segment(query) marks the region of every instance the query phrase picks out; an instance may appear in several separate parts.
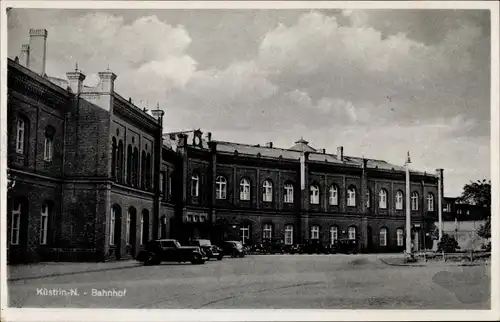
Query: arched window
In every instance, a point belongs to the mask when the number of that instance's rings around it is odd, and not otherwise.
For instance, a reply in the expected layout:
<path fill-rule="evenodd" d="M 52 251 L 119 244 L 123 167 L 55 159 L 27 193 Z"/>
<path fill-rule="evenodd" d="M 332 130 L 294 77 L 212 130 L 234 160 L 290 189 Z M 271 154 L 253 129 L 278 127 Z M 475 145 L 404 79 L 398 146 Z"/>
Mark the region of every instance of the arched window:
<path fill-rule="evenodd" d="M 337 186 L 333 184 L 333 185 L 330 186 L 329 191 L 329 205 L 335 206 L 338 205 L 338 190 Z"/>
<path fill-rule="evenodd" d="M 146 244 L 149 240 L 149 213 L 147 210 L 143 210 L 141 216 L 141 236 L 140 236 L 142 245 L 143 244 Z"/>
<path fill-rule="evenodd" d="M 419 209 L 419 194 L 416 192 L 412 192 L 411 197 L 411 210 L 416 211 Z"/>
<path fill-rule="evenodd" d="M 159 238 L 166 238 L 167 236 L 167 218 L 164 214 L 161 218 L 160 225 L 160 233 L 161 237 Z"/>
<path fill-rule="evenodd" d="M 371 207 L 371 190 L 369 189 L 367 189 L 366 196 L 366 207 L 369 208 Z"/>
<path fill-rule="evenodd" d="M 13 206 L 11 214 L 11 221 L 12 219 L 11 228 L 11 245 L 19 245 L 20 241 L 20 229 L 21 223 L 22 207 L 21 203 L 17 201 L 13 203 Z"/>
<path fill-rule="evenodd" d="M 146 171 L 145 178 L 145 189 L 147 190 L 151 190 L 151 153 L 147 153 L 146 158 L 146 165 L 145 167 Z"/>
<path fill-rule="evenodd" d="M 404 244 L 404 230 L 402 228 L 398 228 L 396 231 L 397 239 L 397 246 L 403 246 Z"/>
<path fill-rule="evenodd" d="M 250 200 L 250 181 L 246 178 L 242 178 L 240 182 L 240 200 Z"/>
<path fill-rule="evenodd" d="M 429 212 L 434 211 L 434 195 L 432 193 L 428 193 L 427 198 L 427 206 L 429 207 L 427 207 Z"/>
<path fill-rule="evenodd" d="M 191 196 L 194 197 L 198 197 L 199 195 L 199 177 L 197 174 L 193 174 L 191 178 Z"/>
<path fill-rule="evenodd" d="M 139 148 L 135 147 L 133 153 L 133 162 L 132 177 L 133 175 L 132 183 L 134 187 L 138 187 L 139 185 L 139 154 L 138 149 Z"/>
<path fill-rule="evenodd" d="M 294 191 L 293 184 L 289 183 L 286 183 L 284 186 L 284 203 L 293 203 L 294 201 Z"/>
<path fill-rule="evenodd" d="M 240 227 L 240 231 L 241 239 L 243 245 L 247 244 L 250 237 L 250 225 L 248 224 L 244 224 Z"/>
<path fill-rule="evenodd" d="M 355 226 L 350 226 L 348 229 L 348 239 L 353 240 L 357 239 L 356 238 L 357 233 L 356 228 Z"/>
<path fill-rule="evenodd" d="M 53 157 L 53 145 L 55 133 L 55 128 L 51 126 L 47 126 L 45 130 L 44 152 L 44 161 L 51 162 Z"/>
<path fill-rule="evenodd" d="M 24 154 L 25 152 L 25 143 L 27 140 L 27 136 L 28 122 L 26 118 L 24 117 L 18 117 L 17 121 L 16 134 L 16 152 L 20 154 Z"/>
<path fill-rule="evenodd" d="M 380 231 L 380 246 L 387 246 L 387 228 L 381 228 Z"/>
<path fill-rule="evenodd" d="M 222 176 L 218 176 L 216 179 L 216 199 L 226 199 L 226 194 L 227 182 L 226 178 Z"/>
<path fill-rule="evenodd" d="M 111 176 L 114 180 L 116 178 L 117 168 L 117 144 L 116 139 L 114 136 L 112 139 L 112 151 L 111 170 Z"/>
<path fill-rule="evenodd" d="M 294 229 L 293 225 L 288 224 L 290 225 L 285 225 L 285 239 L 284 241 L 286 245 L 292 245 L 293 243 L 293 239 Z"/>
<path fill-rule="evenodd" d="M 348 189 L 347 198 L 347 206 L 350 207 L 355 207 L 356 205 L 356 191 L 354 187 L 352 186 L 351 185 Z"/>
<path fill-rule="evenodd" d="M 109 244 L 111 245 L 115 245 L 115 233 L 116 219 L 117 211 L 116 207 L 112 207 L 111 209 L 110 220 L 110 227 Z"/>
<path fill-rule="evenodd" d="M 338 239 L 338 228 L 337 226 L 333 226 L 331 227 L 330 228 L 330 244 L 332 245 L 336 244 L 335 243 Z"/>
<path fill-rule="evenodd" d="M 310 235 L 310 239 L 319 239 L 319 237 L 320 227 L 316 225 L 312 225 L 314 226 L 311 226 Z"/>
<path fill-rule="evenodd" d="M 119 140 L 118 144 L 117 161 L 116 167 L 117 177 L 119 183 L 123 183 L 123 179 L 124 173 L 123 169 L 124 165 L 124 146 L 122 140 Z"/>
<path fill-rule="evenodd" d="M 47 243 L 48 225 L 50 209 L 48 204 L 45 202 L 42 206 L 41 210 L 40 231 L 40 244 L 42 245 L 46 245 Z"/>
<path fill-rule="evenodd" d="M 147 176 L 147 167 L 146 152 L 144 151 L 142 151 L 141 158 L 141 187 L 142 189 L 146 189 L 146 184 L 147 184 L 146 180 Z"/>
<path fill-rule="evenodd" d="M 266 202 L 272 202 L 273 198 L 273 189 L 272 182 L 269 180 L 265 180 L 263 184 L 263 201 Z"/>
<path fill-rule="evenodd" d="M 127 148 L 127 181 L 126 179 L 127 184 L 132 185 L 133 180 L 132 175 L 133 177 L 133 167 L 134 169 L 133 160 L 134 158 L 133 153 L 132 146 L 129 144 Z"/>
<path fill-rule="evenodd" d="M 319 193 L 319 187 L 315 184 L 314 184 L 310 186 L 310 203 L 313 204 L 319 204 L 319 198 L 320 200 Z"/>
<path fill-rule="evenodd" d="M 395 206 L 396 210 L 402 210 L 403 208 L 403 203 L 404 205 L 403 198 L 403 192 L 398 190 L 396 193 L 396 202 Z"/>
<path fill-rule="evenodd" d="M 382 209 L 386 209 L 387 207 L 387 191 L 385 189 L 381 189 L 379 192 L 379 208 Z"/>
<path fill-rule="evenodd" d="M 271 224 L 264 224 L 263 227 L 263 239 L 271 239 L 272 237 L 272 228 L 273 228 Z"/>
<path fill-rule="evenodd" d="M 131 213 L 130 209 L 127 213 L 126 222 L 126 245 L 130 245 L 130 239 L 131 221 Z"/>

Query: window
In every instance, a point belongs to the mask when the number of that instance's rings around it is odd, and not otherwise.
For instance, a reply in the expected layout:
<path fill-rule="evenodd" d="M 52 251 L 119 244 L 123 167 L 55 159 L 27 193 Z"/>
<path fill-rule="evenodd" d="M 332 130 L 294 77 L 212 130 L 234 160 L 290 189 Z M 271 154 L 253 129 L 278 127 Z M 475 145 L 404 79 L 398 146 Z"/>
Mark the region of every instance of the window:
<path fill-rule="evenodd" d="M 164 189 L 166 173 L 165 172 L 161 172 L 160 174 L 159 189 L 161 197 L 163 198 L 165 194 L 165 189 Z"/>
<path fill-rule="evenodd" d="M 14 204 L 12 209 L 12 213 L 11 238 L 11 245 L 18 245 L 20 240 L 20 233 L 21 215 L 22 205 L 18 202 L 14 202 Z"/>
<path fill-rule="evenodd" d="M 188 222 L 192 222 L 193 220 L 193 215 L 187 215 L 187 220 Z"/>
<path fill-rule="evenodd" d="M 417 192 L 413 192 L 411 196 L 411 210 L 416 211 L 418 210 L 419 206 L 419 196 Z"/>
<path fill-rule="evenodd" d="M 222 176 L 218 176 L 216 179 L 216 199 L 226 199 L 226 192 L 227 182 L 226 178 Z"/>
<path fill-rule="evenodd" d="M 250 236 L 250 226 L 248 225 L 244 225 L 240 227 L 240 231 L 242 243 L 243 245 L 247 244 L 248 241 Z"/>
<path fill-rule="evenodd" d="M 334 205 L 334 206 L 338 205 L 338 189 L 336 185 L 332 185 L 329 190 L 329 205 Z"/>
<path fill-rule="evenodd" d="M 248 179 L 247 178 L 243 178 L 240 182 L 240 200 L 250 200 L 250 183 Z"/>
<path fill-rule="evenodd" d="M 470 210 L 466 210 L 466 215 L 470 215 Z"/>
<path fill-rule="evenodd" d="M 352 240 L 356 239 L 356 227 L 352 226 L 348 228 L 348 237 L 351 241 Z"/>
<path fill-rule="evenodd" d="M 123 183 L 123 179 L 124 173 L 123 169 L 124 163 L 124 146 L 122 140 L 119 140 L 118 147 L 117 157 L 116 160 L 117 164 L 116 165 L 117 179 L 119 183 Z"/>
<path fill-rule="evenodd" d="M 134 157 L 133 153 L 132 146 L 129 144 L 127 148 L 127 171 L 126 176 L 127 174 L 126 183 L 130 185 L 131 185 L 133 180 L 132 181 L 133 169 L 133 161 Z"/>
<path fill-rule="evenodd" d="M 288 183 L 284 185 L 284 203 L 293 203 L 294 199 L 294 189 L 292 184 L 290 183 Z"/>
<path fill-rule="evenodd" d="M 140 231 L 140 240 L 143 245 L 144 243 L 144 214 L 141 214 Z"/>
<path fill-rule="evenodd" d="M 311 227 L 311 234 L 310 238 L 313 239 L 319 239 L 319 226 L 316 225 Z"/>
<path fill-rule="evenodd" d="M 114 245 L 115 243 L 115 228 L 116 212 L 115 208 L 113 208 L 111 209 L 110 220 L 110 236 L 109 243 L 110 245 Z"/>
<path fill-rule="evenodd" d="M 50 162 L 51 160 L 52 162 L 53 152 L 53 137 L 51 137 L 46 135 L 44 145 L 44 161 Z"/>
<path fill-rule="evenodd" d="M 205 220 L 206 220 L 204 216 L 200 216 L 199 220 L 200 218 L 200 222 L 205 222 Z"/>
<path fill-rule="evenodd" d="M 168 180 L 168 195 L 171 196 L 172 194 L 172 175 L 169 175 Z"/>
<path fill-rule="evenodd" d="M 146 244 L 149 240 L 149 211 L 145 210 L 143 210 L 141 215 L 141 242 L 142 244 Z"/>
<path fill-rule="evenodd" d="M 117 146 L 116 139 L 114 136 L 112 139 L 112 157 L 111 172 L 111 176 L 114 180 L 116 178 L 117 170 Z"/>
<path fill-rule="evenodd" d="M 293 243 L 293 234 L 294 232 L 293 225 L 286 225 L 285 228 L 285 244 L 288 245 L 292 245 Z"/>
<path fill-rule="evenodd" d="M 452 204 L 448 203 L 446 205 L 445 211 L 447 212 L 451 212 L 451 205 Z"/>
<path fill-rule="evenodd" d="M 126 225 L 126 244 L 129 245 L 130 243 L 130 234 L 131 220 L 131 216 L 130 212 L 131 211 L 127 212 Z"/>
<path fill-rule="evenodd" d="M 193 217 L 193 222 L 198 222 L 198 220 L 199 216 L 195 215 Z"/>
<path fill-rule="evenodd" d="M 366 194 L 366 207 L 369 208 L 371 207 L 371 192 L 368 188 Z"/>
<path fill-rule="evenodd" d="M 397 191 L 396 196 L 396 210 L 402 210 L 403 208 L 403 195 L 402 191 Z"/>
<path fill-rule="evenodd" d="M 41 213 L 40 230 L 40 244 L 42 245 L 46 245 L 47 243 L 47 232 L 48 228 L 49 212 L 49 207 L 47 204 L 43 204 L 42 207 Z"/>
<path fill-rule="evenodd" d="M 356 192 L 354 187 L 349 187 L 348 190 L 347 206 L 351 207 L 355 207 L 356 205 Z"/>
<path fill-rule="evenodd" d="M 398 228 L 396 232 L 397 234 L 397 246 L 403 246 L 404 244 L 404 232 L 402 228 Z"/>
<path fill-rule="evenodd" d="M 387 228 L 381 228 L 380 233 L 380 246 L 387 246 Z"/>
<path fill-rule="evenodd" d="M 263 227 L 263 239 L 268 239 L 272 238 L 272 225 L 269 224 L 265 224 Z"/>
<path fill-rule="evenodd" d="M 139 154 L 137 146 L 134 150 L 132 160 L 132 167 L 133 167 L 131 171 L 132 175 L 132 184 L 134 187 L 138 187 L 139 185 L 138 180 L 139 182 Z"/>
<path fill-rule="evenodd" d="M 198 197 L 199 195 L 199 177 L 197 174 L 193 174 L 191 178 L 191 196 L 194 197 Z"/>
<path fill-rule="evenodd" d="M 385 189 L 381 189 L 379 193 L 379 208 L 382 209 L 386 209 L 387 207 L 387 191 Z"/>
<path fill-rule="evenodd" d="M 427 198 L 428 210 L 429 212 L 434 211 L 434 195 L 432 193 L 428 193 Z"/>
<path fill-rule="evenodd" d="M 273 198 L 273 189 L 272 184 L 270 180 L 265 180 L 263 184 L 263 201 L 266 202 L 272 202 Z"/>
<path fill-rule="evenodd" d="M 26 123 L 24 119 L 22 118 L 18 118 L 17 123 L 16 145 L 16 152 L 22 154 L 24 153 L 25 145 L 26 127 Z"/>
<path fill-rule="evenodd" d="M 330 228 L 330 244 L 332 245 L 336 244 L 335 243 L 338 239 L 338 228 L 337 226 L 333 226 L 331 227 Z"/>
<path fill-rule="evenodd" d="M 317 185 L 311 185 L 310 188 L 310 203 L 313 204 L 319 204 L 319 189 Z"/>

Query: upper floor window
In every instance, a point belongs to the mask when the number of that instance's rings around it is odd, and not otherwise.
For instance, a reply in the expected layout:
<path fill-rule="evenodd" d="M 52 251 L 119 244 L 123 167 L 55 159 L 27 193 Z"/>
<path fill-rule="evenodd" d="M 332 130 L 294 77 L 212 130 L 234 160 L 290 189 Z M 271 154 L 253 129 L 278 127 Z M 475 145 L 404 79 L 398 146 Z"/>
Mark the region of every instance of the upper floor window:
<path fill-rule="evenodd" d="M 159 184 L 159 188 L 160 194 L 163 198 L 165 190 L 164 188 L 166 175 L 166 173 L 164 172 L 160 172 Z"/>
<path fill-rule="evenodd" d="M 20 154 L 24 154 L 25 148 L 26 129 L 27 125 L 25 119 L 20 117 L 17 120 L 16 141 L 16 152 Z"/>
<path fill-rule="evenodd" d="M 434 211 L 434 195 L 432 193 L 428 193 L 427 197 L 428 211 Z"/>
<path fill-rule="evenodd" d="M 284 203 L 293 203 L 294 199 L 294 189 L 292 184 L 290 183 L 286 183 L 284 186 Z"/>
<path fill-rule="evenodd" d="M 329 191 L 329 205 L 333 205 L 334 206 L 338 205 L 338 189 L 336 185 L 331 185 Z"/>
<path fill-rule="evenodd" d="M 347 195 L 347 206 L 351 207 L 355 207 L 356 205 L 356 192 L 355 188 L 351 186 L 351 187 L 348 188 Z"/>
<path fill-rule="evenodd" d="M 49 162 L 52 161 L 53 155 L 53 144 L 55 132 L 55 129 L 51 126 L 47 126 L 46 130 L 45 131 L 44 152 L 44 160 Z"/>
<path fill-rule="evenodd" d="M 167 192 L 170 197 L 172 194 L 172 181 L 173 179 L 171 174 L 170 176 L 169 174 L 168 178 L 167 182 L 168 180 L 167 186 L 168 184 L 168 190 Z"/>
<path fill-rule="evenodd" d="M 263 229 L 263 239 L 268 239 L 272 238 L 272 225 L 270 224 L 264 224 Z"/>
<path fill-rule="evenodd" d="M 266 202 L 272 202 L 273 198 L 273 189 L 272 182 L 269 180 L 265 180 L 263 184 L 263 201 Z"/>
<path fill-rule="evenodd" d="M 451 212 L 451 205 L 452 204 L 448 203 L 447 202 L 445 211 L 447 212 Z"/>
<path fill-rule="evenodd" d="M 315 225 L 311 227 L 310 236 L 311 239 L 319 239 L 319 230 L 320 232 L 319 226 Z"/>
<path fill-rule="evenodd" d="M 12 219 L 11 228 L 11 245 L 18 245 L 20 241 L 20 232 L 21 218 L 22 208 L 21 203 L 17 202 L 14 202 L 11 214 L 11 221 Z"/>
<path fill-rule="evenodd" d="M 416 211 L 419 209 L 419 196 L 417 192 L 412 192 L 411 197 L 411 210 Z"/>
<path fill-rule="evenodd" d="M 396 196 L 396 210 L 402 210 L 403 208 L 403 203 L 404 205 L 403 198 L 403 192 L 401 191 L 397 191 Z"/>
<path fill-rule="evenodd" d="M 197 174 L 193 174 L 191 178 L 191 196 L 194 197 L 198 197 L 199 195 L 199 177 Z"/>
<path fill-rule="evenodd" d="M 369 189 L 367 189 L 366 196 L 366 207 L 369 208 L 371 207 L 371 190 Z"/>
<path fill-rule="evenodd" d="M 47 233 L 48 227 L 49 213 L 49 209 L 50 211 L 48 204 L 44 203 L 42 206 L 41 214 L 40 229 L 40 244 L 43 245 L 47 244 Z"/>
<path fill-rule="evenodd" d="M 319 204 L 319 198 L 320 200 L 319 193 L 319 189 L 317 185 L 314 184 L 310 186 L 310 203 L 313 204 Z"/>
<path fill-rule="evenodd" d="M 227 181 L 225 177 L 221 176 L 217 176 L 216 181 L 216 199 L 226 199 L 227 187 Z"/>
<path fill-rule="evenodd" d="M 250 200 L 250 181 L 246 178 L 242 178 L 240 182 L 240 200 Z"/>
<path fill-rule="evenodd" d="M 387 246 L 387 228 L 381 228 L 380 233 L 380 246 Z"/>
<path fill-rule="evenodd" d="M 348 228 L 348 239 L 352 240 L 356 239 L 356 227 L 352 226 Z"/>
<path fill-rule="evenodd" d="M 379 208 L 382 209 L 386 209 L 387 207 L 387 191 L 385 189 L 381 189 L 379 192 Z"/>

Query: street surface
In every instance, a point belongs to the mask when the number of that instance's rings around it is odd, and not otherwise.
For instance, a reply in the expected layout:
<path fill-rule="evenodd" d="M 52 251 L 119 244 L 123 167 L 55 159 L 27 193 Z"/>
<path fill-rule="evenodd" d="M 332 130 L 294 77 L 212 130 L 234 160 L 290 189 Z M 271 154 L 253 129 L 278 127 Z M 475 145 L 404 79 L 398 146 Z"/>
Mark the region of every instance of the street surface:
<path fill-rule="evenodd" d="M 478 266 L 468 267 L 433 265 L 426 267 L 412 267 L 390 266 L 381 262 L 382 255 L 251 255 L 244 258 L 225 258 L 221 261 L 210 261 L 202 265 L 164 263 L 158 266 L 144 267 L 132 267 L 115 270 L 9 282 L 9 302 L 11 307 L 74 308 L 196 308 L 210 309 L 217 308 L 245 308 L 276 309 L 281 308 L 308 309 L 490 309 L 490 266 Z"/>

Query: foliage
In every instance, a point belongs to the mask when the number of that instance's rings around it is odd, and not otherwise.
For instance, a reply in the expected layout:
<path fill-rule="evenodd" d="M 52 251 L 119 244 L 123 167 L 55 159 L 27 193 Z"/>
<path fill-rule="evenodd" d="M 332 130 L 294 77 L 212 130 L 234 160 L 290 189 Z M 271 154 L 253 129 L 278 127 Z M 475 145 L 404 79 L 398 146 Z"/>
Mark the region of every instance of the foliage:
<path fill-rule="evenodd" d="M 477 231 L 478 236 L 483 238 L 487 239 L 491 238 L 491 217 L 492 216 L 488 217 L 486 223 L 480 226 Z"/>
<path fill-rule="evenodd" d="M 458 243 L 454 237 L 447 234 L 443 234 L 441 240 L 438 244 L 438 252 L 444 251 L 446 253 L 451 253 L 455 252 L 461 248 L 458 245 Z"/>
<path fill-rule="evenodd" d="M 473 182 L 472 181 L 464 186 L 462 194 L 459 198 L 459 201 L 465 203 L 479 206 L 487 208 L 491 208 L 491 181 L 484 179 L 482 181 L 480 180 Z"/>

